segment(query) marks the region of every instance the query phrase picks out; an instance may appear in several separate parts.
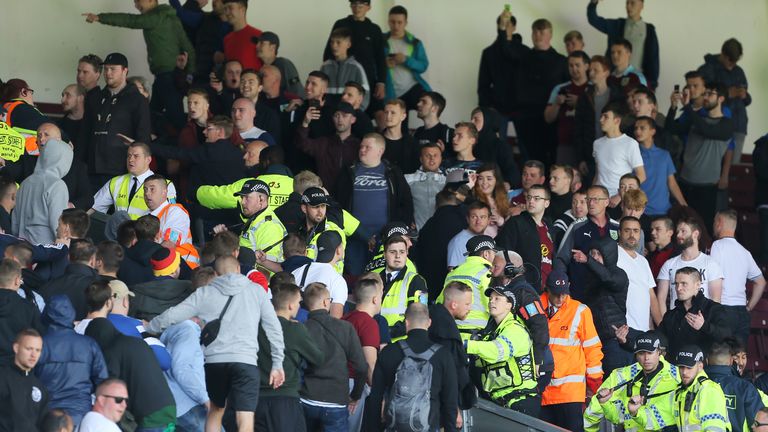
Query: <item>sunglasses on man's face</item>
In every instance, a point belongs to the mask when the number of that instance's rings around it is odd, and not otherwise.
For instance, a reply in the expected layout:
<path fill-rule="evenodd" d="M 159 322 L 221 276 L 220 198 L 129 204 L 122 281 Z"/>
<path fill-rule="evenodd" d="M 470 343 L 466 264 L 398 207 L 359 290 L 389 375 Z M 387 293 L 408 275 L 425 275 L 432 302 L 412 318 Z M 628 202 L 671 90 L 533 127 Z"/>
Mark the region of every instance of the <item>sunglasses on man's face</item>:
<path fill-rule="evenodd" d="M 110 395 L 103 394 L 101 396 L 113 399 L 114 400 L 116 404 L 122 404 L 123 402 L 127 403 L 128 399 L 128 397 L 122 397 Z"/>

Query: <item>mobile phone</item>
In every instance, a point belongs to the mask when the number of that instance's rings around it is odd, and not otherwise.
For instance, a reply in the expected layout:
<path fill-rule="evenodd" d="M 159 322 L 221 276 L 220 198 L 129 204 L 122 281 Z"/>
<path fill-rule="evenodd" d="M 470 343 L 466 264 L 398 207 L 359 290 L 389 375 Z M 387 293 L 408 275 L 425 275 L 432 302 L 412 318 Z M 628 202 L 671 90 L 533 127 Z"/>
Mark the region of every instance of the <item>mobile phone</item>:
<path fill-rule="evenodd" d="M 310 101 L 309 99 L 308 106 L 311 108 L 320 109 L 320 101 L 316 99 L 311 99 Z"/>
<path fill-rule="evenodd" d="M 680 87 L 677 83 L 675 86 L 674 84 L 674 92 L 676 92 L 676 93 L 680 91 Z"/>
<path fill-rule="evenodd" d="M 506 12 L 510 12 L 511 10 L 511 4 L 505 4 L 504 9 Z"/>

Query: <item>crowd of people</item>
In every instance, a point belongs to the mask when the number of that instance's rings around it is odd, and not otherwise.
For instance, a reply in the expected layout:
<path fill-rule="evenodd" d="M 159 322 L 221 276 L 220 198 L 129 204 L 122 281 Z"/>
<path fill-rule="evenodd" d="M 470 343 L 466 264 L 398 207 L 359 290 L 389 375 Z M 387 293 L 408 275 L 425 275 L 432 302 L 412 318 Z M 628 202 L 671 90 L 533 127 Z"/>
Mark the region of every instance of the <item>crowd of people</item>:
<path fill-rule="evenodd" d="M 134 0 L 138 13 L 83 13 L 86 22 L 142 30 L 152 79 L 129 75 L 129 59 L 120 52 L 78 58 L 75 82 L 61 90 L 61 116 L 43 114 L 35 105 L 33 82 L 7 76 L 0 89 L 0 177 L 0 397 L 0 431 L 301 431 L 451 431 L 463 429 L 479 397 L 572 431 L 596 431 L 613 424 L 628 430 L 768 431 L 768 375 L 755 376 L 746 365 L 751 313 L 763 296 L 766 282 L 753 256 L 768 258 L 765 223 L 761 251 L 748 251 L 735 238 L 740 217 L 726 202 L 731 164 L 741 162 L 751 98 L 740 62 L 743 46 L 733 37 L 676 85 L 666 115 L 659 112 L 656 90 L 660 77 L 659 42 L 654 25 L 642 20 L 643 0 L 626 0 L 627 18 L 601 18 L 597 0 L 587 2 L 587 22 L 609 40 L 606 54 L 588 55 L 580 31 L 566 33 L 563 55 L 552 45 L 552 25 L 546 18 L 533 21 L 528 46 L 509 5 L 495 18 L 496 39 L 482 54 L 478 77 L 478 106 L 452 127 L 440 119 L 448 101 L 422 75 L 431 66 L 424 43 L 408 30 L 408 11 L 401 5 L 389 9 L 387 33 L 367 17 L 371 0 L 350 0 L 351 15 L 334 22 L 319 67 L 302 77 L 291 60 L 280 56 L 280 37 L 248 24 L 248 0 L 206 0 Z M 755 147 L 756 213 L 768 219 L 768 139 Z M 424 123 L 414 131 L 407 128 L 412 114 Z M 516 140 L 506 136 L 512 122 Z"/>

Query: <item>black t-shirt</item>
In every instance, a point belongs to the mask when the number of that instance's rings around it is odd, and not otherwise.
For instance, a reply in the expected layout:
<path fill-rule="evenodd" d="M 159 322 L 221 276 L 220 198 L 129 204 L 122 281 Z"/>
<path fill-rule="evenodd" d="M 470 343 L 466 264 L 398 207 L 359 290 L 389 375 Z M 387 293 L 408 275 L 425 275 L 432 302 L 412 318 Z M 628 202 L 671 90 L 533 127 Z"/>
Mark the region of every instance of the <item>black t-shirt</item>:
<path fill-rule="evenodd" d="M 438 123 L 438 124 L 427 130 L 424 125 L 416 129 L 413 136 L 419 149 L 426 144 L 431 143 L 437 143 L 438 140 L 443 142 L 445 149 L 443 153 L 443 158 L 445 159 L 455 157 L 455 153 L 452 148 L 452 141 L 454 133 L 454 129 L 443 123 Z"/>
<path fill-rule="evenodd" d="M 79 145 L 79 139 L 82 128 L 83 123 L 83 119 L 77 120 L 73 120 L 65 116 L 58 120 L 57 124 L 62 132 L 62 137 L 64 141 L 71 141 L 76 149 Z"/>

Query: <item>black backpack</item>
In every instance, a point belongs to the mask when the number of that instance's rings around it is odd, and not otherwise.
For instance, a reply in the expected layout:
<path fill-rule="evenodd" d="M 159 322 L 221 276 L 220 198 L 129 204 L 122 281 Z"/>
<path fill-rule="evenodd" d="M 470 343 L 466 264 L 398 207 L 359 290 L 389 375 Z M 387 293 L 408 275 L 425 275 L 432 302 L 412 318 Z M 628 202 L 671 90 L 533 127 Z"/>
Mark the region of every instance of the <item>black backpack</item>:
<path fill-rule="evenodd" d="M 415 354 L 404 339 L 397 343 L 403 351 L 404 357 L 396 371 L 394 383 L 389 390 L 385 400 L 385 431 L 392 432 L 418 432 L 430 430 L 429 420 L 432 376 L 433 368 L 430 359 L 441 346 L 434 343 L 429 349 L 420 354 Z"/>

